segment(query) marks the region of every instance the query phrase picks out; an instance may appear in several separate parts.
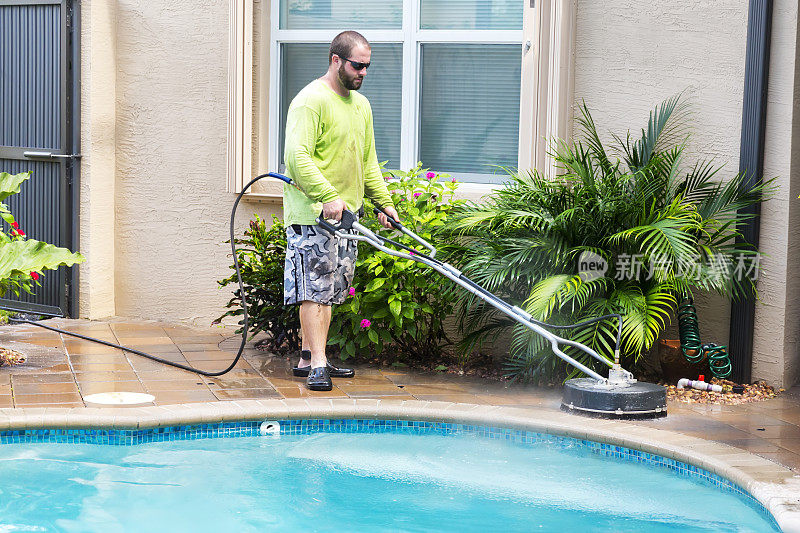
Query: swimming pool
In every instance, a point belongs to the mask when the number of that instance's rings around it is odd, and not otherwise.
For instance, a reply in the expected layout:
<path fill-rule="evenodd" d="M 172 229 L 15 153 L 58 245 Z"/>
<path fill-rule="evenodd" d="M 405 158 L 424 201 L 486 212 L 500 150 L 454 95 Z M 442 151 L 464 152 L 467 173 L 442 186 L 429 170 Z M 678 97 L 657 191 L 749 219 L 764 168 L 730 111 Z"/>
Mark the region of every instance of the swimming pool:
<path fill-rule="evenodd" d="M 500 529 L 504 531 L 674 531 L 777 531 L 766 510 L 735 484 L 696 467 L 655 455 L 610 445 L 528 431 L 452 423 L 382 420 L 281 420 L 270 427 L 259 422 L 224 423 L 141 430 L 66 430 L 6 431 L 0 439 L 0 530 L 128 531 L 135 530 L 255 531 L 272 530 L 368 530 L 403 531 Z"/>

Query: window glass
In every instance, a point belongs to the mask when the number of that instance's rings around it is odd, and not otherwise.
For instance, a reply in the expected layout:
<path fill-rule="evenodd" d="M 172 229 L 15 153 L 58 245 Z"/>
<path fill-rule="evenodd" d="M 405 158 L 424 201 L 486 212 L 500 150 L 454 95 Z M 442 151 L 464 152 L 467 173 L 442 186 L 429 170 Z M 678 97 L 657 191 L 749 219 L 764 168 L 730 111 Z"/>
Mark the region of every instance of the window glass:
<path fill-rule="evenodd" d="M 403 0 L 280 0 L 280 29 L 401 29 Z"/>
<path fill-rule="evenodd" d="M 515 45 L 457 44 L 434 44 L 422 44 L 420 124 L 420 159 L 426 167 L 454 173 L 466 181 L 494 181 L 485 175 L 502 173 L 497 166 L 517 167 L 518 159 L 520 88 L 520 47 Z"/>
<path fill-rule="evenodd" d="M 388 160 L 387 168 L 400 168 L 401 103 L 402 95 L 402 45 L 398 43 L 376 43 L 372 45 L 371 65 L 365 78 L 360 92 L 368 98 L 373 111 L 373 120 L 378 161 Z M 281 46 L 281 101 L 279 157 L 283 160 L 285 126 L 289 104 L 296 94 L 311 81 L 324 75 L 328 67 L 329 43 L 286 43 Z"/>
<path fill-rule="evenodd" d="M 421 0 L 420 29 L 474 29 L 497 30 L 521 30 L 523 19 L 523 0 Z"/>

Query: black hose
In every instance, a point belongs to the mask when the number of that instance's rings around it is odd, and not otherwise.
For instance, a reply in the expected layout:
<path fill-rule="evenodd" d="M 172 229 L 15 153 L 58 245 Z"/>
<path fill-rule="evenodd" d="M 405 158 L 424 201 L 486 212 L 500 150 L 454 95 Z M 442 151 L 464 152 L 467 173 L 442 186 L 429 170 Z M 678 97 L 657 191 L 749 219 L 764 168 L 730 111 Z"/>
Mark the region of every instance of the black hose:
<path fill-rule="evenodd" d="M 230 224 L 230 239 L 237 279 L 239 283 L 243 313 L 243 331 L 241 344 L 235 357 L 229 366 L 223 370 L 215 372 L 204 371 L 191 366 L 174 362 L 131 348 L 45 325 L 32 320 L 9 318 L 10 322 L 31 324 L 48 330 L 117 348 L 174 367 L 193 372 L 203 376 L 214 377 L 224 375 L 234 368 L 241 357 L 247 341 L 247 335 L 249 328 L 247 306 L 245 292 L 241 276 L 239 261 L 235 246 L 234 224 L 236 211 L 239 203 L 246 192 L 254 183 L 266 177 L 271 177 L 279 179 L 293 186 L 292 180 L 286 176 L 280 174 L 269 172 L 256 177 L 246 184 L 235 200 L 231 213 Z"/>
<path fill-rule="evenodd" d="M 247 335 L 249 328 L 249 320 L 245 292 L 241 276 L 239 261 L 235 246 L 234 224 L 236 211 L 239 203 L 246 192 L 254 183 L 266 177 L 272 177 L 281 180 L 290 185 L 297 187 L 289 177 L 277 173 L 269 172 L 257 176 L 244 186 L 235 201 L 231 212 L 230 225 L 230 239 L 235 268 L 240 290 L 243 313 L 243 331 L 241 344 L 235 357 L 229 366 L 223 370 L 215 372 L 204 371 L 191 366 L 170 361 L 135 349 L 45 325 L 38 322 L 24 319 L 8 318 L 10 322 L 31 324 L 48 330 L 94 342 L 126 351 L 158 362 L 167 365 L 196 373 L 203 376 L 214 377 L 223 375 L 233 369 L 240 359 L 247 341 Z M 618 318 L 618 329 L 616 343 L 617 353 L 621 344 L 622 318 L 620 314 L 611 314 L 598 317 L 572 325 L 554 325 L 541 322 L 531 318 L 531 322 L 543 327 L 554 329 L 576 329 L 587 326 L 607 318 Z M 443 263 L 420 252 L 383 236 L 379 236 L 383 241 L 422 256 L 429 260 L 442 265 Z M 475 288 L 485 294 L 491 293 L 462 274 L 461 278 Z M 493 296 L 511 309 L 511 305 Z"/>

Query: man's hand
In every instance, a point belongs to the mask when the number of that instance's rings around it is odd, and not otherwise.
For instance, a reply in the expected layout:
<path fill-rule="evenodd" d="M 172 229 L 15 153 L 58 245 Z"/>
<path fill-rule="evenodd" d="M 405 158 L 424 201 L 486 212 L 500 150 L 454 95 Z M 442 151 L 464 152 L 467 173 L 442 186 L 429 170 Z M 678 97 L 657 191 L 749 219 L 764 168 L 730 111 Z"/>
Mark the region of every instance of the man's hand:
<path fill-rule="evenodd" d="M 343 200 L 337 198 L 337 199 L 330 202 L 323 203 L 323 218 L 328 220 L 332 220 L 341 221 L 342 213 L 346 206 Z"/>
<path fill-rule="evenodd" d="M 388 228 L 392 227 L 386 215 L 387 214 L 393 219 L 400 224 L 400 218 L 397 212 L 394 207 L 386 207 L 382 209 L 386 214 L 381 213 L 379 212 L 377 216 L 380 222 L 384 227 Z"/>

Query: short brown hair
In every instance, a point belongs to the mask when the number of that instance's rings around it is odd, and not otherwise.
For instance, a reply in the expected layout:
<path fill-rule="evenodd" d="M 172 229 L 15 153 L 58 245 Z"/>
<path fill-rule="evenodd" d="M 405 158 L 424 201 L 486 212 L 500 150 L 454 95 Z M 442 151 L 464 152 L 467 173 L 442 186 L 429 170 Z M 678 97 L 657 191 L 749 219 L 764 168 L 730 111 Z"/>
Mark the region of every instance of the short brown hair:
<path fill-rule="evenodd" d="M 371 48 L 369 43 L 365 37 L 356 31 L 345 31 L 338 34 L 333 40 L 330 45 L 329 52 L 329 65 L 331 62 L 334 54 L 342 58 L 349 58 L 354 48 L 359 45 L 364 45 Z"/>

